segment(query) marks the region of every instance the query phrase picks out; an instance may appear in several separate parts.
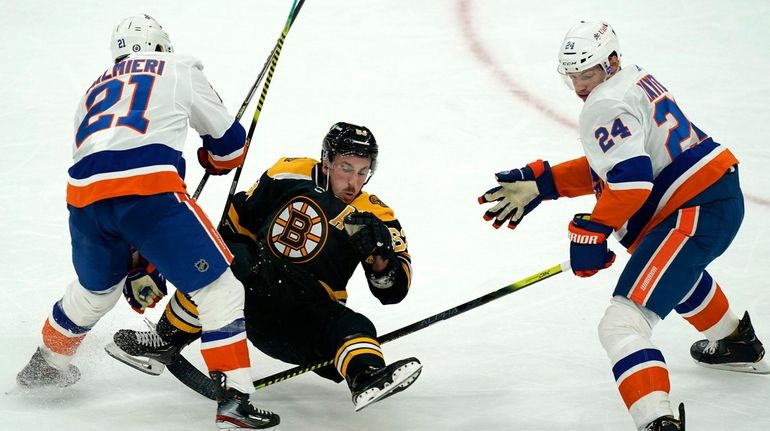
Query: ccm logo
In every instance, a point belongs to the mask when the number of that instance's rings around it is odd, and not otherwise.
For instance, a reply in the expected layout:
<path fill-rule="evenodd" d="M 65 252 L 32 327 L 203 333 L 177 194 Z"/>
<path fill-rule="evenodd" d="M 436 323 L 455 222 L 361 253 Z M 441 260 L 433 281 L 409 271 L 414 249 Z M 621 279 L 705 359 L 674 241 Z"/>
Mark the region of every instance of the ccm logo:
<path fill-rule="evenodd" d="M 571 242 L 581 244 L 598 244 L 600 239 L 599 235 L 591 235 L 579 234 L 572 232 L 569 233 L 569 238 Z"/>

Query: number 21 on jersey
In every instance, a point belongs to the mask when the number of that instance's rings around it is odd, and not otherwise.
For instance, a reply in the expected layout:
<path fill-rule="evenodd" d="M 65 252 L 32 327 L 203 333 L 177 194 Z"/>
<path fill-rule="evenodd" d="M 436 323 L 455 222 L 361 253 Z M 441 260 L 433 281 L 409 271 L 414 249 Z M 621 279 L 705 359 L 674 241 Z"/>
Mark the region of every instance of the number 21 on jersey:
<path fill-rule="evenodd" d="M 92 134 L 109 128 L 122 126 L 131 128 L 142 134 L 146 132 L 150 121 L 144 116 L 156 77 L 148 74 L 137 74 L 130 77 L 127 84 L 117 78 L 107 81 L 93 88 L 88 95 L 85 102 L 87 111 L 76 132 L 76 143 L 78 147 Z M 130 105 L 125 115 L 115 118 L 114 114 L 104 113 L 125 97 L 130 98 Z"/>

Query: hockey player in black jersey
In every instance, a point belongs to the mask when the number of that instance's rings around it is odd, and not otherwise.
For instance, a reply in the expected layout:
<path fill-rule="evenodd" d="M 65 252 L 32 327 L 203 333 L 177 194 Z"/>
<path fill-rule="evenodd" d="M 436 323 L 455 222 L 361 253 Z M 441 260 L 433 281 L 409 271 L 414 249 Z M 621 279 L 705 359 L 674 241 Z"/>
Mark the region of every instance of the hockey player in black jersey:
<path fill-rule="evenodd" d="M 246 289 L 245 317 L 248 339 L 266 355 L 299 366 L 334 357 L 333 365 L 315 371 L 318 375 L 337 382 L 345 379 L 350 387 L 356 411 L 408 387 L 419 375 L 422 366 L 416 358 L 403 359 L 386 366 L 374 325 L 367 317 L 345 306 L 347 295 L 346 286 L 359 264 L 363 266 L 370 292 L 384 304 L 398 303 L 407 295 L 411 280 L 411 261 L 404 232 L 393 211 L 375 196 L 361 190 L 377 168 L 378 145 L 372 133 L 365 127 L 340 122 L 334 125 L 324 138 L 321 161 L 308 158 L 282 158 L 264 173 L 249 191 L 235 194 L 220 233 L 234 256 L 232 270 Z M 188 344 L 201 335 L 195 306 L 186 296 L 176 291 L 154 331 L 119 330 L 107 350 L 112 356 L 143 371 L 157 374 Z M 144 277 L 141 282 L 154 284 L 160 277 Z M 126 286 L 127 296 L 144 289 Z"/>

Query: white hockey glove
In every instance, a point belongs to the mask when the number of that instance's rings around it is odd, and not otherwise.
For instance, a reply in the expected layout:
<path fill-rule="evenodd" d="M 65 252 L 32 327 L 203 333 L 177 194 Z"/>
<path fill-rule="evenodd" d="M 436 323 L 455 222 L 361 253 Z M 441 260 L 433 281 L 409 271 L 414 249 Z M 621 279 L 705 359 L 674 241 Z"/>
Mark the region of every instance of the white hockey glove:
<path fill-rule="evenodd" d="M 123 289 L 123 293 L 130 306 L 138 313 L 143 314 L 147 307 L 152 308 L 167 294 L 167 290 L 165 279 L 153 265 L 140 257 L 138 265 L 130 269 Z"/>
<path fill-rule="evenodd" d="M 515 229 L 525 215 L 530 212 L 541 203 L 543 199 L 555 199 L 559 196 L 554 184 L 549 163 L 538 160 L 521 168 L 496 173 L 495 176 L 500 186 L 490 189 L 477 199 L 480 204 L 497 202 L 494 206 L 485 212 L 484 219 L 488 221 L 494 219 L 492 226 L 497 229 L 507 221 L 509 229 Z"/>

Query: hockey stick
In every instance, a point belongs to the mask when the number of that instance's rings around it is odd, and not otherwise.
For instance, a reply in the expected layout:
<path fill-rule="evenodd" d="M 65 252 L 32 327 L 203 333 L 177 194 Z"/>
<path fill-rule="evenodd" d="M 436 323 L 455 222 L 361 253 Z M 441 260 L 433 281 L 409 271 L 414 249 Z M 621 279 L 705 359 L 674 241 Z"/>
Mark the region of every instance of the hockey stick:
<path fill-rule="evenodd" d="M 245 163 L 245 155 L 248 151 L 252 135 L 257 122 L 275 69 L 284 41 L 300 10 L 303 5 L 305 0 L 295 0 L 281 35 L 264 63 L 263 67 L 236 115 L 235 121 L 239 121 L 250 103 L 269 66 L 269 70 L 266 83 L 263 87 L 259 103 L 250 127 L 244 147 L 244 160 L 236 170 L 236 172 L 225 207 L 225 215 L 238 181 L 242 167 Z M 200 182 L 193 195 L 194 200 L 198 198 L 210 175 L 207 171 Z"/>
<path fill-rule="evenodd" d="M 268 56 L 255 82 L 247 95 L 235 117 L 235 122 L 239 122 L 245 111 L 263 78 L 276 48 L 275 46 Z M 206 183 L 211 175 L 207 172 L 205 172 L 196 189 L 192 197 L 192 198 L 197 200 L 201 193 Z"/>
<path fill-rule="evenodd" d="M 402 337 L 490 302 L 501 297 L 520 290 L 558 274 L 569 271 L 570 267 L 569 260 L 477 298 L 436 314 L 378 337 L 379 343 L 386 343 Z M 207 377 L 180 355 L 180 360 L 168 366 L 169 371 L 183 383 L 200 394 L 214 400 L 216 388 L 212 380 Z M 297 367 L 256 380 L 253 383 L 256 389 L 261 389 L 265 387 L 288 379 L 332 364 L 334 360 L 331 359 Z"/>
<path fill-rule="evenodd" d="M 240 177 L 252 139 L 256 125 L 259 119 L 277 64 L 285 40 L 288 33 L 303 5 L 306 0 L 295 0 L 283 30 L 277 41 L 271 56 L 270 65 L 261 93 L 244 145 L 244 160 L 238 167 L 235 172 L 225 204 L 222 215 L 219 222 L 218 227 L 222 227 L 226 219 L 227 213 Z"/>

